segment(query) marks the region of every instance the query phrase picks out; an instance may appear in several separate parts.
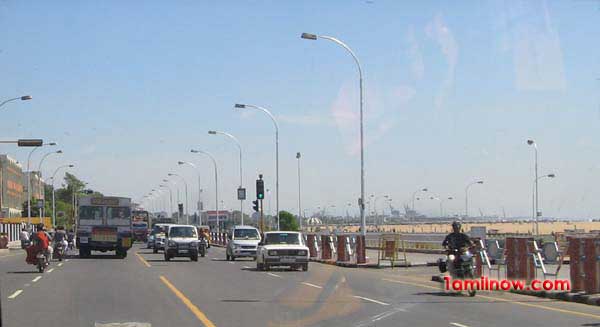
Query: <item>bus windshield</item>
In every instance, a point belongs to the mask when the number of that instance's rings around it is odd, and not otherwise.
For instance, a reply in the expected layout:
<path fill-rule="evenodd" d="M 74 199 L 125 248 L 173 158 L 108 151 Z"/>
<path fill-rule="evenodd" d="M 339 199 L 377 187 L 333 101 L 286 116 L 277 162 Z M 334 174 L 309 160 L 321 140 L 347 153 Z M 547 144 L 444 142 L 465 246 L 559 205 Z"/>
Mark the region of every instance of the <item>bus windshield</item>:
<path fill-rule="evenodd" d="M 103 207 L 97 206 L 81 206 L 79 209 L 79 217 L 80 219 L 89 220 L 101 220 L 103 217 Z"/>

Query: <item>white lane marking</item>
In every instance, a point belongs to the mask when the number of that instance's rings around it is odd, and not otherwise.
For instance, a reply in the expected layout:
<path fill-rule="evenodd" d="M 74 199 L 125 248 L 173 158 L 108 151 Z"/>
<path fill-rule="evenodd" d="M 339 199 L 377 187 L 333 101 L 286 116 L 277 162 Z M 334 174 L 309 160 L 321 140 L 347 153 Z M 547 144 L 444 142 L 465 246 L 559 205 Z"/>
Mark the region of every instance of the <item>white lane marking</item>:
<path fill-rule="evenodd" d="M 468 326 L 463 324 L 452 322 L 450 322 L 450 326 L 451 325 L 458 327 L 470 327 Z"/>
<path fill-rule="evenodd" d="M 268 273 L 266 274 L 274 277 L 282 278 L 282 277 L 276 274 L 270 273 Z"/>
<path fill-rule="evenodd" d="M 386 306 L 390 305 L 390 304 L 373 299 L 365 297 L 355 295 L 354 298 L 356 298 L 371 302 Z"/>
<path fill-rule="evenodd" d="M 43 276 L 39 276 L 37 277 L 32 280 L 32 282 L 36 282 L 40 280 L 42 277 Z"/>
<path fill-rule="evenodd" d="M 235 264 L 235 262 L 229 262 L 229 264 Z"/>
<path fill-rule="evenodd" d="M 249 269 L 252 267 L 246 266 L 241 267 L 245 269 Z"/>
<path fill-rule="evenodd" d="M 52 268 L 50 269 L 46 272 L 50 273 L 55 270 L 53 269 L 55 268 Z"/>
<path fill-rule="evenodd" d="M 16 291 L 7 298 L 9 299 L 13 299 L 15 298 L 23 292 L 23 290 L 18 290 Z"/>
<path fill-rule="evenodd" d="M 64 264 L 62 263 L 58 263 L 58 265 L 56 266 L 60 267 Z"/>
<path fill-rule="evenodd" d="M 65 259 L 65 262 L 67 262 L 71 259 Z"/>
<path fill-rule="evenodd" d="M 317 285 L 306 282 L 302 282 L 301 284 L 312 287 L 320 289 L 321 289 L 324 287 Z"/>

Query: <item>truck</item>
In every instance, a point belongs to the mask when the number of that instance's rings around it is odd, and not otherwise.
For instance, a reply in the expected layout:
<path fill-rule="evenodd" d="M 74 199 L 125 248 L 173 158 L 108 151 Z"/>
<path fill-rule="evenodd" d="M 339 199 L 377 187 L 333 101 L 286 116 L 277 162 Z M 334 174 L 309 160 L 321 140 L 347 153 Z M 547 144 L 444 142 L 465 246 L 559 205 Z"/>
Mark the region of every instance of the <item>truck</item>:
<path fill-rule="evenodd" d="M 103 252 L 114 251 L 118 258 L 125 258 L 132 245 L 133 232 L 132 227 L 132 220 L 131 199 L 124 197 L 104 196 L 100 197 L 96 196 L 80 197 L 78 208 L 76 238 L 76 246 L 79 250 L 79 257 L 84 258 L 91 257 L 91 251 L 99 251 Z"/>
<path fill-rule="evenodd" d="M 149 229 L 150 219 L 148 211 L 138 209 L 132 211 L 132 216 L 133 222 L 132 224 L 134 241 L 140 241 L 145 243 L 147 240 Z"/>

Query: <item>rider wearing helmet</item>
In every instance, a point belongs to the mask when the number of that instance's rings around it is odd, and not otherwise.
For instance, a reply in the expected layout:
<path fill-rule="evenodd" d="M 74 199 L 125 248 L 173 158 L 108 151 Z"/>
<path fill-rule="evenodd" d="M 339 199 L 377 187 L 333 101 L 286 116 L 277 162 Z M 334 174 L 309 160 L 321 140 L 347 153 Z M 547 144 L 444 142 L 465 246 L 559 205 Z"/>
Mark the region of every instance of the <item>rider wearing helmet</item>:
<path fill-rule="evenodd" d="M 461 232 L 461 223 L 457 221 L 453 221 L 452 226 L 453 232 L 447 235 L 444 240 L 442 244 L 445 247 L 451 250 L 457 250 L 464 247 L 468 247 L 472 245 L 472 242 L 467 234 Z"/>

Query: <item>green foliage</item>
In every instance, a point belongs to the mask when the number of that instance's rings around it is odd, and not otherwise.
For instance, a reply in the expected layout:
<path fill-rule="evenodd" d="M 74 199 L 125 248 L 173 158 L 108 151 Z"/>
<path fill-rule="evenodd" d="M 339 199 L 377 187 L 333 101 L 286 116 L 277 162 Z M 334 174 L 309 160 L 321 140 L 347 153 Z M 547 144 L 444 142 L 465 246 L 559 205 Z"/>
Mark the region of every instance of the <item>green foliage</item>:
<path fill-rule="evenodd" d="M 279 216 L 279 221 L 280 229 L 284 231 L 299 231 L 299 226 L 297 220 L 295 216 L 289 212 L 285 211 L 280 211 Z"/>

